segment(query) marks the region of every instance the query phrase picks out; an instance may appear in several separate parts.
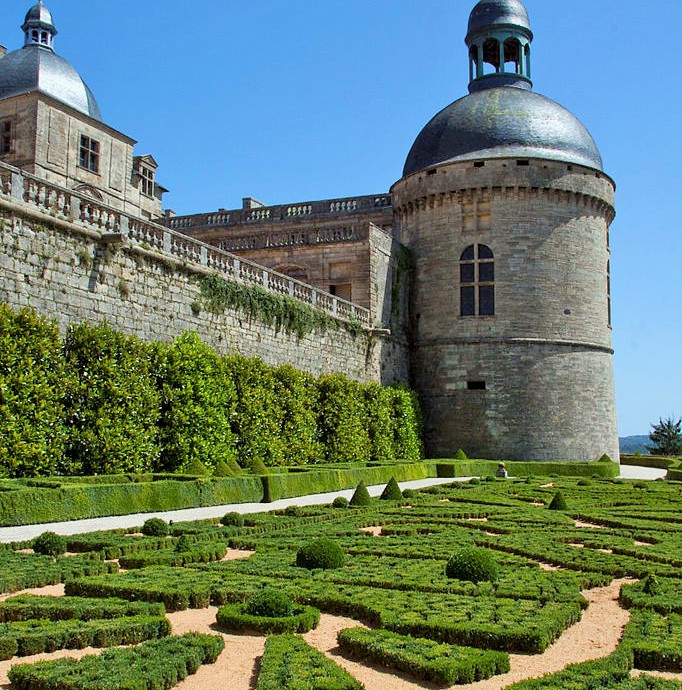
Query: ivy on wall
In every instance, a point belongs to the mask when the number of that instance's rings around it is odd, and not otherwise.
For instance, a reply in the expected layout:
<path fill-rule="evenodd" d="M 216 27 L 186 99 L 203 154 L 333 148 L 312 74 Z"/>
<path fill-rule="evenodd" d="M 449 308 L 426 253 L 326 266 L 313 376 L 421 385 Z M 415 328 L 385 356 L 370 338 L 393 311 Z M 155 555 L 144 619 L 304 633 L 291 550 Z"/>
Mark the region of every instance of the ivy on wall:
<path fill-rule="evenodd" d="M 304 465 L 322 462 L 419 461 L 422 457 L 420 418 L 416 398 L 407 390 L 355 382 L 338 373 L 317 378 L 288 366 L 272 367 L 255 358 L 219 355 L 194 333 L 184 333 L 172 343 L 147 343 L 102 325 L 74 325 L 61 342 L 56 324 L 27 309 L 17 312 L 0 304 L 0 477 L 107 474 L 182 471 L 201 461 L 211 472 L 219 463 L 276 466 Z"/>
<path fill-rule="evenodd" d="M 258 319 L 278 332 L 282 330 L 288 334 L 294 334 L 300 339 L 316 330 L 323 332 L 344 327 L 355 336 L 363 329 L 358 321 L 344 322 L 319 309 L 312 307 L 290 297 L 271 293 L 258 286 L 244 285 L 224 279 L 217 273 L 200 278 L 199 284 L 203 303 L 198 305 L 215 314 L 222 314 L 228 309 L 239 309 L 251 319 Z"/>

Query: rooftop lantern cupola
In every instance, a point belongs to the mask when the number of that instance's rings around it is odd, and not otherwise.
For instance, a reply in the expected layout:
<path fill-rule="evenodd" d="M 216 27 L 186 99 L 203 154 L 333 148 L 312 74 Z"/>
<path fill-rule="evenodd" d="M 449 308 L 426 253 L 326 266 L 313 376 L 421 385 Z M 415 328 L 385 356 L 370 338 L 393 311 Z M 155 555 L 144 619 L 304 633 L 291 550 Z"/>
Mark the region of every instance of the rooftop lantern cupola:
<path fill-rule="evenodd" d="M 532 86 L 531 76 L 530 47 L 533 37 L 526 7 L 518 0 L 480 0 L 471 12 L 466 40 L 469 51 L 470 77 L 469 92 L 473 92 L 495 87 L 508 86 L 530 90 Z"/>
<path fill-rule="evenodd" d="M 45 5 L 39 0 L 38 4 L 34 5 L 27 13 L 24 23 L 21 28 L 25 33 L 25 46 L 36 45 L 53 50 L 54 37 L 58 33 L 54 24 L 51 13 Z"/>

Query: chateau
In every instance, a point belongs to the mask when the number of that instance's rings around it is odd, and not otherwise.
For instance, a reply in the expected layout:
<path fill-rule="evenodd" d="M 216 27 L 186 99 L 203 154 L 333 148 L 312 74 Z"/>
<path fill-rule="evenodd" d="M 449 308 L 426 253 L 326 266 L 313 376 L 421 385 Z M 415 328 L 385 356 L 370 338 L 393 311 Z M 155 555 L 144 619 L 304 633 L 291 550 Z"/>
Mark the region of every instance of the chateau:
<path fill-rule="evenodd" d="M 274 207 L 246 197 L 241 207 L 179 217 L 161 207 L 165 189 L 157 181 L 157 164 L 152 155 L 134 155 L 134 140 L 105 124 L 94 96 L 75 69 L 55 52 L 56 23 L 42 1 L 30 9 L 24 22 L 25 46 L 0 58 L 0 218 L 3 246 L 0 258 L 0 299 L 16 307 L 29 305 L 60 321 L 101 320 L 145 338 L 168 339 L 189 328 L 220 350 L 236 349 L 275 363 L 289 363 L 312 372 L 340 371 L 357 379 L 407 383 L 418 392 L 423 406 L 425 443 L 430 457 L 450 457 L 461 447 L 469 456 L 494 459 L 595 460 L 605 453 L 618 459 L 610 322 L 609 227 L 614 215 L 614 183 L 604 171 L 598 149 L 584 126 L 564 108 L 532 90 L 532 33 L 528 15 L 520 0 L 481 0 L 472 10 L 466 35 L 470 78 L 469 94 L 447 106 L 425 126 L 408 154 L 402 176 L 391 189 L 360 197 L 298 202 Z M 359 337 L 346 330 L 295 338 L 233 312 L 220 316 L 200 311 L 198 277 L 213 274 L 303 302 L 363 329 Z"/>

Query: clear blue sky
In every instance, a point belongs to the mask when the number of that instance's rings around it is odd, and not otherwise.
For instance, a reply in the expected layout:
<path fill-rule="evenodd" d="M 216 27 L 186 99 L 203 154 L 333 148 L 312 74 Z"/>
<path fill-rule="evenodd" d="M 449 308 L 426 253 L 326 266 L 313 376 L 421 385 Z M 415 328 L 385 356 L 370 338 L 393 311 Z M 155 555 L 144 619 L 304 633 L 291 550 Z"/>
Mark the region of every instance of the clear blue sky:
<path fill-rule="evenodd" d="M 152 153 L 160 164 L 158 180 L 171 190 L 165 204 L 181 214 L 240 206 L 242 196 L 254 196 L 269 204 L 384 192 L 400 177 L 405 157 L 422 126 L 441 108 L 466 93 L 468 70 L 464 36 L 472 0 L 350 0 L 215 2 L 104 0 L 47 0 L 59 29 L 56 50 L 72 62 L 93 89 L 108 124 L 139 140 L 138 153 Z M 682 415 L 682 264 L 682 90 L 675 28 L 682 25 L 681 1 L 583 0 L 561 3 L 548 0 L 526 0 L 535 36 L 533 62 L 535 90 L 563 104 L 585 123 L 600 147 L 606 170 L 618 183 L 617 217 L 612 228 L 613 309 L 616 383 L 620 435 L 646 433 L 659 416 Z M 4 0 L 0 5 L 0 42 L 15 50 L 22 44 L 20 25 L 31 2 Z"/>

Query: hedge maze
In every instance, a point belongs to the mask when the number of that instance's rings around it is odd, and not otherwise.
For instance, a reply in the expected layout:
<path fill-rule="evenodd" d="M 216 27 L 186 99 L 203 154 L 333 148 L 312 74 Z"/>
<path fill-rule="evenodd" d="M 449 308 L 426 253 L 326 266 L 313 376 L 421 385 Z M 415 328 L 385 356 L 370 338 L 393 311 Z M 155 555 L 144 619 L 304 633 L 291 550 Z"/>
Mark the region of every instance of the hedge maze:
<path fill-rule="evenodd" d="M 0 582 L 6 592 L 50 582 L 65 582 L 66 598 L 17 597 L 0 604 L 0 649 L 5 657 L 30 649 L 75 646 L 76 630 L 86 644 L 129 645 L 79 662 L 62 660 L 14 667 L 12 688 L 95 688 L 102 673 L 116 674 L 127 665 L 141 679 L 138 685 L 115 686 L 166 688 L 221 654 L 221 632 L 260 630 L 268 639 L 257 685 L 260 690 L 357 689 L 363 685 L 295 634 L 317 624 L 318 613 L 349 617 L 370 628 L 356 627 L 339 632 L 340 655 L 380 665 L 444 686 L 469 683 L 507 672 L 511 654 L 542 654 L 571 626 L 579 622 L 588 604 L 582 590 L 606 586 L 616 577 L 635 581 L 621 587 L 620 603 L 631 615 L 616 652 L 603 659 L 570 666 L 557 674 L 513 684 L 514 690 L 614 688 L 625 690 L 682 688 L 682 680 L 665 680 L 648 674 L 649 670 L 682 674 L 682 493 L 680 484 L 659 481 L 644 484 L 605 478 L 527 478 L 452 484 L 411 493 L 401 500 L 372 500 L 368 507 L 318 506 L 247 516 L 243 525 L 208 521 L 172 525 L 168 537 L 135 536 L 119 530 L 68 538 L 67 549 L 79 555 L 55 558 L 15 552 L 25 544 L 0 549 Z M 221 606 L 213 636 L 170 637 L 164 612 Z M 455 553 L 460 560 L 470 551 L 496 563 L 478 583 L 446 576 L 446 566 Z M 310 569 L 296 564 L 301 547 L 330 541 L 345 555 L 339 567 Z M 253 550 L 251 558 L 233 561 L 221 559 L 228 548 Z M 548 506 L 558 490 L 566 499 L 566 510 L 550 510 Z M 152 665 L 147 648 L 156 650 Z M 377 536 L 362 530 L 374 526 Z M 633 668 L 645 673 L 635 679 Z"/>

